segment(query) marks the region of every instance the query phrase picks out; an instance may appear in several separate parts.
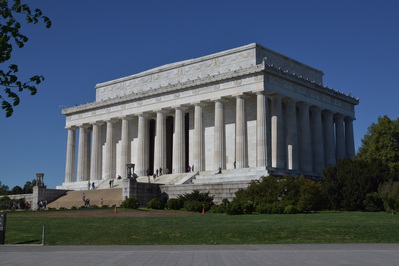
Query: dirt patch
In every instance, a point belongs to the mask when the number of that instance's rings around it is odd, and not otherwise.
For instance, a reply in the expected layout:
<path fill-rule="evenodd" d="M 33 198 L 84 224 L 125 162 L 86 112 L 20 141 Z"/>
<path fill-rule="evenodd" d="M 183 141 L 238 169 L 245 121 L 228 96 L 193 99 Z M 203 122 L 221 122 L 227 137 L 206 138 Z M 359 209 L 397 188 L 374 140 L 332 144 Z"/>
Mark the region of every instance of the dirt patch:
<path fill-rule="evenodd" d="M 170 217 L 189 216 L 200 215 L 200 213 L 195 213 L 181 212 L 161 210 L 117 210 L 115 213 L 115 209 L 108 209 L 104 210 L 80 210 L 72 211 L 74 210 L 62 211 L 45 211 L 17 214 L 15 213 L 11 216 L 16 217 Z"/>

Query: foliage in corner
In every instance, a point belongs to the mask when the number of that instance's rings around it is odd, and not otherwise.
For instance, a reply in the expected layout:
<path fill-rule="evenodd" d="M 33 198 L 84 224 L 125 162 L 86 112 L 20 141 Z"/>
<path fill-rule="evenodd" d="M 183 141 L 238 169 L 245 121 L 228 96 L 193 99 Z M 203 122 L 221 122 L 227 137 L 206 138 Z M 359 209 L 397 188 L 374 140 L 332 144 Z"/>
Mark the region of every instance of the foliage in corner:
<path fill-rule="evenodd" d="M 332 208 L 336 210 L 357 211 L 365 211 L 366 207 L 365 203 L 367 203 L 366 199 L 370 200 L 370 195 L 366 196 L 370 193 L 377 192 L 380 185 L 389 180 L 390 176 L 390 168 L 380 160 L 376 159 L 374 160 L 352 159 L 346 158 L 338 162 L 337 165 L 325 168 L 323 172 L 323 183 Z"/>
<path fill-rule="evenodd" d="M 26 81 L 21 81 L 17 75 L 19 69 L 17 65 L 13 64 L 4 67 L 4 63 L 11 59 L 12 54 L 14 47 L 23 48 L 26 42 L 28 42 L 28 37 L 21 32 L 21 24 L 17 18 L 21 16 L 25 18 L 26 22 L 35 24 L 41 21 L 44 23 L 46 28 L 51 28 L 51 22 L 49 18 L 43 15 L 41 9 L 32 9 L 26 4 L 22 4 L 20 0 L 15 0 L 11 1 L 7 0 L 0 0 L 0 55 L 0 62 L 1 66 L 0 71 L 0 84 L 4 89 L 4 94 L 0 94 L 1 107 L 6 113 L 6 117 L 10 117 L 13 113 L 13 107 L 19 105 L 20 101 L 18 93 L 26 90 L 30 92 L 31 95 L 35 95 L 37 92 L 36 84 L 37 85 L 44 81 L 44 77 L 40 75 L 34 75 Z"/>
<path fill-rule="evenodd" d="M 379 117 L 377 123 L 372 123 L 368 129 L 367 133 L 362 140 L 362 145 L 359 149 L 357 156 L 357 158 L 371 162 L 375 160 L 380 160 L 390 168 L 390 173 L 391 179 L 398 179 L 399 175 L 399 118 L 392 120 L 386 115 L 382 117 Z"/>

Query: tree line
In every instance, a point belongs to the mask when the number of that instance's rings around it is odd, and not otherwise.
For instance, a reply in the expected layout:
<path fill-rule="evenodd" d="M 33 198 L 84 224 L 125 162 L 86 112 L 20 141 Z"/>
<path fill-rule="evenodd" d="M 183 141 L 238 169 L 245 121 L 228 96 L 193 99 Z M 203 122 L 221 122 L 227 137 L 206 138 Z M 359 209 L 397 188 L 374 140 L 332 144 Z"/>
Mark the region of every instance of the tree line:
<path fill-rule="evenodd" d="M 33 193 L 33 188 L 36 184 L 36 179 L 31 180 L 33 181 L 26 181 L 25 185 L 23 187 L 16 185 L 18 186 L 14 186 L 10 191 L 9 186 L 8 186 L 4 184 L 0 181 L 0 195 L 5 195 L 24 194 L 28 194 Z"/>

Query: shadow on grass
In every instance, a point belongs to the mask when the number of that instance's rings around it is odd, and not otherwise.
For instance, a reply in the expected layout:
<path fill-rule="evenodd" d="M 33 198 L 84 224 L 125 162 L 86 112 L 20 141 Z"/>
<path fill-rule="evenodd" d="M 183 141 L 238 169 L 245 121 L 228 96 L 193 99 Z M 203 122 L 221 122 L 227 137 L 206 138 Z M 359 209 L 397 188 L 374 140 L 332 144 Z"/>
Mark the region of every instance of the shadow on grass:
<path fill-rule="evenodd" d="M 40 244 L 41 242 L 40 241 L 42 240 L 37 239 L 36 240 L 32 240 L 15 243 L 18 244 L 31 244 L 35 243 L 36 244 Z"/>

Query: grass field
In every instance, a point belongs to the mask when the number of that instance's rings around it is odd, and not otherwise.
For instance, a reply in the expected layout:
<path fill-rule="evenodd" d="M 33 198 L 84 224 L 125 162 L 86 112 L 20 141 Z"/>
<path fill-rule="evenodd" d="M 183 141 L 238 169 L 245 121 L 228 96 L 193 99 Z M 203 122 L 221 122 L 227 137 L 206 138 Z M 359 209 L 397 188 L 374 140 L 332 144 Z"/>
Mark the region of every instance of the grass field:
<path fill-rule="evenodd" d="M 399 243 L 399 215 L 389 215 L 385 213 L 339 212 L 321 212 L 312 214 L 278 215 L 242 215 L 232 216 L 220 214 L 209 214 L 193 216 L 173 217 L 37 217 L 25 215 L 18 217 L 13 213 L 8 213 L 7 220 L 6 244 L 40 244 L 42 240 L 42 229 L 44 223 L 46 230 L 46 244 L 51 245 L 168 245 L 235 244 L 291 244 L 314 243 Z"/>

